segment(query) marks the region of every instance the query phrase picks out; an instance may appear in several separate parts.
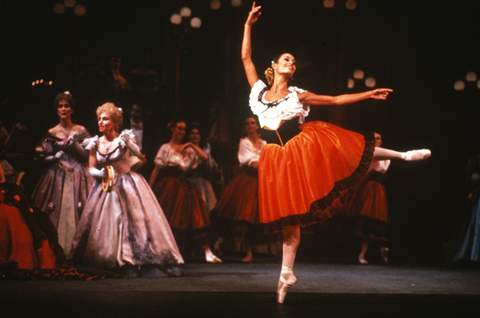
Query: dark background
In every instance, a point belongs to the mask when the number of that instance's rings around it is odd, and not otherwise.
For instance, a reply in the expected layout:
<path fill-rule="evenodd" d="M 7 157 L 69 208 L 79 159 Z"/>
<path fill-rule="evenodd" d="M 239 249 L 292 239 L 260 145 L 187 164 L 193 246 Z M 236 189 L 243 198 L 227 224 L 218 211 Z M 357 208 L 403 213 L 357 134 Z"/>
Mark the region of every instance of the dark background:
<path fill-rule="evenodd" d="M 456 92 L 453 87 L 455 80 L 464 80 L 467 72 L 473 71 L 480 75 L 479 59 L 480 5 L 477 0 L 443 1 L 400 1 L 358 0 L 356 10 L 345 10 L 344 1 L 337 1 L 334 8 L 326 9 L 319 0 L 265 0 L 259 1 L 263 14 L 253 30 L 253 58 L 260 75 L 275 55 L 287 51 L 296 56 L 299 68 L 292 84 L 320 94 L 338 94 L 362 91 L 367 88 L 358 80 L 353 89 L 347 89 L 347 81 L 355 69 L 362 69 L 367 77 L 374 76 L 378 87 L 390 87 L 395 91 L 385 102 L 369 101 L 341 108 L 323 107 L 313 109 L 308 119 L 329 121 L 351 130 L 362 132 L 380 131 L 386 147 L 399 150 L 430 148 L 433 154 L 428 161 L 407 164 L 394 162 L 387 174 L 386 185 L 389 197 L 392 232 L 391 243 L 399 258 L 414 261 L 442 261 L 442 246 L 449 240 L 464 205 L 467 185 L 464 175 L 465 164 L 468 158 L 480 152 L 479 132 L 480 98 L 477 83 L 466 83 L 465 90 Z M 60 92 L 69 89 L 78 103 L 73 122 L 86 126 L 92 135 L 98 134 L 94 111 L 103 101 L 96 99 L 77 83 L 79 74 L 88 67 L 115 54 L 121 56 L 123 75 L 138 66 L 142 55 L 149 52 L 153 55 L 152 67 L 161 77 L 160 91 L 143 105 L 149 121 L 157 130 L 156 146 L 169 139 L 165 124 L 178 113 L 201 123 L 207 132 L 212 129 L 214 154 L 221 163 L 230 164 L 235 158 L 240 124 L 249 111 L 247 101 L 249 89 L 239 58 L 243 25 L 251 5 L 248 0 L 240 7 L 232 7 L 228 1 L 222 1 L 221 10 L 211 11 L 207 1 L 150 1 L 142 0 L 94 1 L 78 1 L 88 9 L 85 16 L 75 16 L 70 8 L 62 15 L 55 15 L 52 10 L 54 4 L 62 1 L 13 1 L 1 4 L 1 118 L 7 129 L 15 122 L 25 123 L 30 129 L 19 138 L 28 156 L 16 168 L 27 171 L 23 181 L 30 192 L 44 168 L 33 160 L 33 148 L 49 128 L 57 124 L 58 119 L 52 108 L 53 97 Z M 193 15 L 202 18 L 202 28 L 194 29 L 187 25 L 173 26 L 168 19 L 184 5 L 190 6 Z M 142 97 L 129 93 L 119 99 L 120 106 L 127 108 Z M 41 78 L 54 81 L 52 86 L 32 86 L 31 82 Z M 180 68 L 179 78 L 175 72 L 177 60 Z M 178 96 L 174 85 L 179 80 Z"/>

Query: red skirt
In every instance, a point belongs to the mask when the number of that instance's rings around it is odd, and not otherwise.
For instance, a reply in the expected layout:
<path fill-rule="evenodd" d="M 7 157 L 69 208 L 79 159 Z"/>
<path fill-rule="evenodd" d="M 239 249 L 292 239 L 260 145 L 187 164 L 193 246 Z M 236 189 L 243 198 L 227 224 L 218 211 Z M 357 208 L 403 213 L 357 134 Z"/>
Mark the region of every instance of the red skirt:
<path fill-rule="evenodd" d="M 218 217 L 224 219 L 237 223 L 258 224 L 259 220 L 258 191 L 258 179 L 256 175 L 248 174 L 242 171 L 242 173 L 238 174 L 227 186 L 217 204 L 215 209 Z"/>
<path fill-rule="evenodd" d="M 15 207 L 4 204 L 0 204 L 0 266 L 6 266 L 11 262 L 15 262 L 19 269 L 31 270 L 54 269 L 56 260 L 55 255 L 49 244 L 47 239 L 43 239 L 40 247 L 35 247 L 33 238 L 29 228 L 25 223 L 20 211 Z"/>
<path fill-rule="evenodd" d="M 191 231 L 196 239 L 204 238 L 201 240 L 203 241 L 211 236 L 211 224 L 209 215 L 205 204 L 194 184 L 185 178 L 172 177 L 171 176 L 161 177 L 153 188 L 153 190 L 164 213 L 174 233 L 179 234 L 179 232 Z"/>
<path fill-rule="evenodd" d="M 367 171 L 373 157 L 374 147 L 373 142 L 366 142 L 363 135 L 339 127 L 325 122 L 316 121 L 303 124 L 300 128 L 302 131 L 283 146 L 268 143 L 263 149 L 260 157 L 259 168 L 259 192 L 260 222 L 266 232 L 277 232 L 289 226 L 297 225 L 304 226 L 328 219 L 337 213 L 343 210 L 343 202 L 349 190 L 362 180 Z"/>
<path fill-rule="evenodd" d="M 386 235 L 388 219 L 388 208 L 384 185 L 378 181 L 378 172 L 372 171 L 367 176 L 365 180 L 359 184 L 349 196 L 347 202 L 345 210 L 348 216 L 354 223 L 354 227 L 353 231 L 355 236 L 360 238 L 367 239 L 371 241 L 386 241 Z"/>

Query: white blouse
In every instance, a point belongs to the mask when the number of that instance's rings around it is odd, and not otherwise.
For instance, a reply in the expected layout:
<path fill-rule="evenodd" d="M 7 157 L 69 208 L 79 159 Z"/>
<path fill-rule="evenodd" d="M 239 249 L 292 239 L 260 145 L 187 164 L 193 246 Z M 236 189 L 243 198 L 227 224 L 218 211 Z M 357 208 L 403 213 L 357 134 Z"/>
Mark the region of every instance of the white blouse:
<path fill-rule="evenodd" d="M 238 159 L 240 164 L 249 166 L 253 163 L 259 161 L 260 155 L 262 148 L 266 145 L 266 141 L 262 139 L 258 139 L 258 144 L 256 147 L 249 138 L 245 136 L 245 138 L 240 139 L 238 154 Z"/>
<path fill-rule="evenodd" d="M 310 108 L 308 105 L 304 105 L 300 103 L 297 93 L 303 93 L 307 91 L 293 86 L 288 88 L 290 92 L 285 98 L 274 102 L 269 102 L 264 99 L 266 85 L 263 81 L 258 80 L 251 89 L 249 100 L 250 107 L 253 113 L 258 116 L 260 127 L 275 130 L 279 127 L 282 121 L 291 119 L 298 116 L 300 125 L 304 122 L 304 118 L 309 115 Z"/>
<path fill-rule="evenodd" d="M 160 148 L 153 162 L 160 168 L 171 167 L 176 167 L 184 171 L 191 169 L 195 169 L 198 165 L 200 161 L 199 157 L 196 153 L 191 147 L 187 147 L 182 153 L 177 152 L 169 143 L 164 143 Z"/>
<path fill-rule="evenodd" d="M 385 174 L 391 162 L 390 160 L 378 160 L 372 159 L 369 169 L 369 170 L 373 170 L 379 172 L 383 174 Z"/>

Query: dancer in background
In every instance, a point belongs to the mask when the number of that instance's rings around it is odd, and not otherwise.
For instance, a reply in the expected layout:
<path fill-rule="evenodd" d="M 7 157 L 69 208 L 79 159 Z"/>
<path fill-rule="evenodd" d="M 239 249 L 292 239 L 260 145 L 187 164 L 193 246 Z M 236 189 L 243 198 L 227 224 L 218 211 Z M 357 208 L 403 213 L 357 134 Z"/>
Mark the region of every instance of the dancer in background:
<path fill-rule="evenodd" d="M 78 263 L 116 271 L 131 277 L 172 277 L 182 276 L 185 271 L 184 261 L 178 249 L 176 242 L 163 212 L 148 184 L 141 175 L 130 170 L 129 155 L 138 155 L 140 151 L 131 132 L 126 130 L 119 133 L 123 118 L 121 110 L 111 103 L 106 103 L 96 109 L 99 130 L 101 137 L 96 136 L 88 140 L 89 160 L 89 172 L 96 180 L 93 186 L 76 232 L 73 244 L 73 259 Z"/>
<path fill-rule="evenodd" d="M 58 267 L 66 265 L 66 259 L 62 247 L 58 244 L 57 233 L 47 214 L 36 208 L 32 207 L 30 198 L 26 194 L 21 187 L 13 183 L 2 183 L 0 186 L 0 277 L 7 278 L 36 279 L 51 276 L 52 278 L 55 270 L 56 275 L 61 273 L 55 269 Z"/>
<path fill-rule="evenodd" d="M 211 147 L 209 143 L 205 141 L 202 135 L 199 123 L 193 123 L 190 128 L 188 135 L 189 141 L 193 143 L 196 146 L 202 149 L 207 156 L 207 159 L 201 160 L 196 169 L 191 169 L 188 178 L 196 185 L 197 189 L 206 205 L 208 213 L 209 211 L 210 213 L 217 203 L 217 198 L 211 183 L 213 176 L 218 169 L 218 165 L 213 158 L 211 154 Z"/>
<path fill-rule="evenodd" d="M 388 210 L 387 200 L 384 186 L 382 180 L 391 162 L 390 160 L 383 160 L 379 161 L 372 159 L 369 169 L 363 181 L 349 194 L 345 208 L 346 214 L 354 220 L 354 235 L 361 239 L 361 246 L 358 258 L 360 264 L 369 264 L 365 257 L 369 244 L 373 242 L 377 242 L 381 243 L 380 250 L 381 257 L 384 262 L 388 262 L 388 247 L 384 245 L 387 243 Z M 383 146 L 382 136 L 378 133 L 374 131 L 375 147 Z"/>
<path fill-rule="evenodd" d="M 201 197 L 194 183 L 188 180 L 188 171 L 197 167 L 201 160 L 206 160 L 208 157 L 202 149 L 191 142 L 183 143 L 187 127 L 186 122 L 182 120 L 173 120 L 168 126 L 171 132 L 171 140 L 161 146 L 154 160 L 156 166 L 153 171 L 150 180 L 150 184 L 157 198 L 164 210 L 170 225 L 177 237 L 188 240 L 185 245 L 190 246 L 188 241 L 192 239 L 195 245 L 203 249 L 206 261 L 210 263 L 221 263 L 222 261 L 211 251 L 210 244 L 213 239 L 213 233 L 209 215 L 205 203 Z"/>
<path fill-rule="evenodd" d="M 71 94 L 67 92 L 62 92 L 55 97 L 53 104 L 61 123 L 48 130 L 45 137 L 41 140 L 36 149 L 38 159 L 50 165 L 48 169 L 42 176 L 36 186 L 32 195 L 33 205 L 48 214 L 58 233 L 58 240 L 68 258 L 74 235 L 93 181 L 89 175 L 87 167 L 88 159 L 88 151 L 82 146 L 82 142 L 91 136 L 85 127 L 72 122 L 72 115 L 75 109 L 75 102 Z"/>
<path fill-rule="evenodd" d="M 258 116 L 261 127 L 271 131 L 277 137 L 277 144 L 268 144 L 263 148 L 259 163 L 259 189 L 260 223 L 267 232 L 284 231 L 282 267 L 277 290 L 277 303 L 283 303 L 288 289 L 296 283 L 293 267 L 300 240 L 300 226 L 304 226 L 327 219 L 340 210 L 342 199 L 364 176 L 368 170 L 372 157 L 378 160 L 395 159 L 408 161 L 425 159 L 431 155 L 430 150 L 417 150 L 405 152 L 399 152 L 374 146 L 372 142 L 366 142 L 364 136 L 341 128 L 329 123 L 316 121 L 304 123 L 304 119 L 309 114 L 310 106 L 335 105 L 339 106 L 358 102 L 369 99 L 384 100 L 392 90 L 386 88 L 376 89 L 360 93 L 334 96 L 319 95 L 288 85 L 296 70 L 295 59 L 292 54 L 284 53 L 273 59 L 269 69 L 265 72 L 269 86 L 260 80 L 252 60 L 251 28 L 261 15 L 260 6 L 256 6 L 254 2 L 245 24 L 241 55 L 248 82 L 251 88 L 249 104 L 253 113 Z"/>
<path fill-rule="evenodd" d="M 480 151 L 474 157 L 470 158 L 467 162 L 465 170 L 466 180 L 468 185 L 467 190 L 467 194 L 464 207 L 455 225 L 453 234 L 447 246 L 447 261 L 450 263 L 465 263 L 478 262 L 480 259 Z"/>
<path fill-rule="evenodd" d="M 267 142 L 260 137 L 258 123 L 255 117 L 248 117 L 244 122 L 244 137 L 240 139 L 238 153 L 238 159 L 241 171 L 226 187 L 214 211 L 215 217 L 220 225 L 216 226 L 225 230 L 221 240 L 226 236 L 234 236 L 234 239 L 244 243 L 246 252 L 243 262 L 252 262 L 253 258 L 252 249 L 255 244 L 271 242 L 271 236 L 263 235 L 259 228 L 260 217 L 259 213 L 258 196 L 258 164 L 261 151 Z"/>

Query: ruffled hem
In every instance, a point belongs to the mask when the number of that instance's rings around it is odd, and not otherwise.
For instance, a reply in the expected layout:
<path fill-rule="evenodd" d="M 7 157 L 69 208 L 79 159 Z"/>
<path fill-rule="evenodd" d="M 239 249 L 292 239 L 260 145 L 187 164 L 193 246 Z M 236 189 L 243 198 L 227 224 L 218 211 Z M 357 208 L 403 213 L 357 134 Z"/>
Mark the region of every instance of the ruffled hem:
<path fill-rule="evenodd" d="M 354 230 L 353 232 L 355 237 L 370 241 L 371 242 L 387 242 L 387 236 L 388 224 L 382 221 L 374 219 L 370 219 L 364 216 L 358 216 L 354 221 Z"/>

